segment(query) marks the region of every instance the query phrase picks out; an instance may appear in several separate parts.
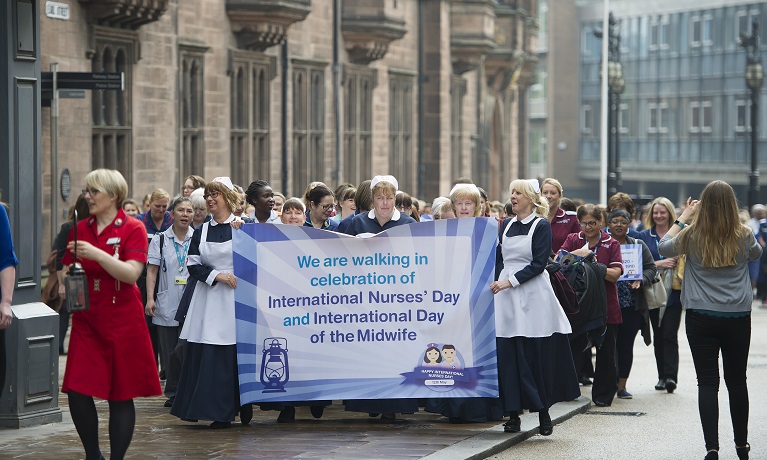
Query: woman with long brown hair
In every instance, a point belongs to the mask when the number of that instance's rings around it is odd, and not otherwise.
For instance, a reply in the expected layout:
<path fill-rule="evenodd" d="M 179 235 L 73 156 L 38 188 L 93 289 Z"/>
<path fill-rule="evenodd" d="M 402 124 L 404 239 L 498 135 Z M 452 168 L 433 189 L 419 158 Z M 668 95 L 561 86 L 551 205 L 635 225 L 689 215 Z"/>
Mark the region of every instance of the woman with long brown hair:
<path fill-rule="evenodd" d="M 685 323 L 698 383 L 699 410 L 707 452 L 705 460 L 718 460 L 718 417 L 719 355 L 721 351 L 737 455 L 740 460 L 749 458 L 748 427 L 749 402 L 746 375 L 751 333 L 751 308 L 753 297 L 747 262 L 760 258 L 762 250 L 749 227 L 740 223 L 736 198 L 731 186 L 723 181 L 717 180 L 708 184 L 697 201 L 688 198 L 685 210 L 661 240 L 658 248 L 661 255 L 666 257 L 687 256 L 681 293 L 681 302 L 686 312 Z"/>

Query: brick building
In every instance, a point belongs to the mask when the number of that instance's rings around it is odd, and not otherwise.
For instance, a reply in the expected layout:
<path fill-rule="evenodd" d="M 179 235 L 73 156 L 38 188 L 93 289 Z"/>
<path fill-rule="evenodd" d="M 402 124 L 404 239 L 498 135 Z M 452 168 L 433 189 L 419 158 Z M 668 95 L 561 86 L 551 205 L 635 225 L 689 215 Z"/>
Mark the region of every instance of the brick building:
<path fill-rule="evenodd" d="M 265 179 L 287 195 L 298 195 L 311 180 L 322 180 L 332 186 L 342 182 L 357 183 L 378 173 L 396 174 L 402 189 L 426 201 L 447 192 L 454 177 L 470 176 L 495 198 L 505 197 L 510 179 L 525 175 L 526 127 L 525 100 L 535 67 L 536 0 L 60 0 L 68 9 L 68 19 L 48 17 L 45 0 L 40 0 L 43 71 L 56 62 L 60 71 L 124 71 L 125 91 L 86 91 L 85 99 L 60 99 L 56 177 L 68 168 L 73 190 L 79 190 L 85 173 L 96 167 L 111 167 L 123 172 L 136 198 L 159 186 L 176 193 L 185 175 L 194 173 L 208 178 L 227 174 L 244 187 L 254 179 Z M 50 186 L 43 193 L 43 235 L 50 235 L 50 212 L 56 199 L 59 223 L 64 211 L 76 198 L 74 191 L 64 202 L 58 190 L 52 196 Z M 51 113 L 43 108 L 43 180 L 49 185 L 51 168 Z"/>

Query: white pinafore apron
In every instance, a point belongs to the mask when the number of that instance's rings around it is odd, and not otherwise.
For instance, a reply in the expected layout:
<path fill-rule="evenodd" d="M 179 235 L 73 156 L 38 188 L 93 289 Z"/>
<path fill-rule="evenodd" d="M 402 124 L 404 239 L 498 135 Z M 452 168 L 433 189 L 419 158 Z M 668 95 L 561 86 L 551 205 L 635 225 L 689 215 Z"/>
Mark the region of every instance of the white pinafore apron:
<path fill-rule="evenodd" d="M 512 287 L 499 292 L 495 297 L 496 337 L 547 337 L 555 333 L 571 334 L 571 326 L 554 293 L 547 271 L 545 271 L 539 275 L 516 287 Z M 506 280 L 533 261 L 532 238 L 536 227 L 541 218 L 537 216 L 527 235 L 508 237 L 504 236 L 502 242 L 502 251 L 504 267 L 499 277 L 499 281 Z M 503 236 L 507 233 L 511 225 L 517 219 L 513 219 L 503 231 Z"/>
<path fill-rule="evenodd" d="M 180 337 L 191 342 L 218 345 L 231 345 L 236 344 L 236 334 L 234 304 L 234 290 L 224 283 L 218 282 L 213 287 L 204 282 L 198 281 L 194 291 Z M 226 274 L 233 273 L 233 264 L 232 241 L 213 243 L 207 241 L 209 223 L 205 223 L 202 228 L 199 248 L 201 263 Z"/>

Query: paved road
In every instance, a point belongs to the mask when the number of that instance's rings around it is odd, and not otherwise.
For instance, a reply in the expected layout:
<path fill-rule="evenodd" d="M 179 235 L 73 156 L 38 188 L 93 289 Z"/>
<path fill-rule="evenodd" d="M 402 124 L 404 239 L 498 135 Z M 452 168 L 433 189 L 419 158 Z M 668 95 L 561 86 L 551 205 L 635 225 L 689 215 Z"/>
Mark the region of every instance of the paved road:
<path fill-rule="evenodd" d="M 546 438 L 535 436 L 491 458 L 495 460 L 522 459 L 634 460 L 639 459 L 702 459 L 706 453 L 697 410 L 697 389 L 692 359 L 686 339 L 683 322 L 680 332 L 680 359 L 679 386 L 674 394 L 653 390 L 657 377 L 652 347 L 645 347 L 639 336 L 635 345 L 635 361 L 627 388 L 635 397 L 631 400 L 616 400 L 610 408 L 591 407 L 588 412 L 570 419 L 555 427 L 554 435 Z M 751 459 L 767 459 L 767 310 L 758 308 L 755 302 L 752 318 L 752 339 L 748 370 L 750 405 L 749 440 L 752 446 Z M 720 459 L 736 459 L 726 390 L 723 379 L 720 390 Z M 584 396 L 590 396 L 590 389 L 582 387 Z"/>
<path fill-rule="evenodd" d="M 127 458 L 136 459 L 228 459 L 251 458 L 282 459 L 364 459 L 381 458 L 390 459 L 427 457 L 431 460 L 452 460 L 490 458 L 498 460 L 512 459 L 574 459 L 583 460 L 660 459 L 702 459 L 705 452 L 697 411 L 696 386 L 689 349 L 682 329 L 680 336 L 682 350 L 679 389 L 673 394 L 655 391 L 656 374 L 652 349 L 637 341 L 635 349 L 635 364 L 629 384 L 634 400 L 618 400 L 609 408 L 589 408 L 587 399 L 553 406 L 552 418 L 565 420 L 556 425 L 553 437 L 537 436 L 537 415 L 525 414 L 522 418 L 523 433 L 511 436 L 504 433 L 498 423 L 452 425 L 444 418 L 422 412 L 409 416 L 395 424 L 383 424 L 362 414 L 345 413 L 339 404 L 332 406 L 321 420 L 313 420 L 305 408 L 299 409 L 296 424 L 275 424 L 276 412 L 255 411 L 253 424 L 248 427 L 236 426 L 229 430 L 209 430 L 202 424 L 189 424 L 172 417 L 162 405 L 164 398 L 137 398 L 137 427 Z M 0 429 L 0 458 L 58 459 L 80 459 L 84 457 L 82 446 L 72 425 L 64 395 L 60 395 L 59 402 L 64 414 L 64 422 L 18 430 Z M 767 459 L 767 310 L 754 310 L 752 342 L 749 366 L 752 459 Z M 720 436 L 723 460 L 735 458 L 726 397 L 721 400 Z M 102 450 L 108 453 L 106 402 L 98 404 Z M 582 387 L 584 396 L 590 396 L 590 388 Z M 65 360 L 63 356 L 60 362 L 62 376 Z"/>

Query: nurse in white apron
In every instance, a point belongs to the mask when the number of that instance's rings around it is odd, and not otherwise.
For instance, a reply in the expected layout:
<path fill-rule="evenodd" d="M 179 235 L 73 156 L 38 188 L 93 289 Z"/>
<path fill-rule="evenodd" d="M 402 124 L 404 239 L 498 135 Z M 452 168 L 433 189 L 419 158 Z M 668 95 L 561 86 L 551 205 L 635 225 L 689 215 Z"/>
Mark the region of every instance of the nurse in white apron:
<path fill-rule="evenodd" d="M 499 236 L 496 267 L 497 280 L 490 285 L 495 297 L 495 317 L 496 325 L 499 389 L 504 412 L 511 418 L 504 426 L 504 431 L 511 433 L 519 432 L 521 423 L 519 414 L 523 409 L 539 413 L 539 433 L 545 436 L 552 435 L 553 426 L 548 410 L 556 402 L 573 400 L 581 395 L 569 346 L 568 334 L 572 332 L 570 324 L 555 295 L 545 268 L 550 253 L 552 234 L 549 221 L 544 217 L 548 215 L 548 202 L 541 197 L 538 181 L 534 180 L 514 180 L 510 185 L 511 203 L 516 216 L 503 222 Z"/>
<path fill-rule="evenodd" d="M 189 274 L 197 281 L 180 337 L 187 342 L 183 367 L 171 414 L 187 421 L 212 420 L 211 428 L 228 428 L 239 410 L 241 423 L 247 425 L 252 417 L 252 406 L 248 404 L 240 407 L 236 354 L 236 334 L 234 304 L 234 291 L 237 281 L 233 273 L 232 230 L 231 223 L 236 220 L 232 212 L 241 198 L 233 191 L 233 185 L 228 177 L 214 179 L 205 186 L 205 200 L 212 218 L 195 231 L 189 248 L 188 267 Z"/>

